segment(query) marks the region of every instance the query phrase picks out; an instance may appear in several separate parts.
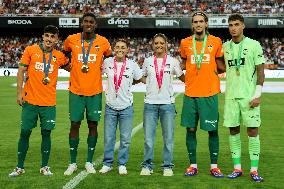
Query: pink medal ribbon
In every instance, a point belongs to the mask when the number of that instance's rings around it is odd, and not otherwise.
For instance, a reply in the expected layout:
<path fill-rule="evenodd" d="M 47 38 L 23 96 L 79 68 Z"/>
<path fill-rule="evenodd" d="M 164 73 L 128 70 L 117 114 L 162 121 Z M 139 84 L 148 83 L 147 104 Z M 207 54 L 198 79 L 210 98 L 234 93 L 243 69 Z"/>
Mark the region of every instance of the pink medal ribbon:
<path fill-rule="evenodd" d="M 160 74 L 159 74 L 158 69 L 157 58 L 155 54 L 154 56 L 154 63 L 156 75 L 157 82 L 158 84 L 159 90 L 161 89 L 163 77 L 165 65 L 166 63 L 167 55 L 166 52 L 163 58 L 162 65 L 160 70 Z"/>
<path fill-rule="evenodd" d="M 124 56 L 123 64 L 120 71 L 119 77 L 118 79 L 117 72 L 117 64 L 116 55 L 114 58 L 114 82 L 116 94 L 116 97 L 121 84 L 123 74 L 125 70 L 126 64 L 126 59 Z"/>

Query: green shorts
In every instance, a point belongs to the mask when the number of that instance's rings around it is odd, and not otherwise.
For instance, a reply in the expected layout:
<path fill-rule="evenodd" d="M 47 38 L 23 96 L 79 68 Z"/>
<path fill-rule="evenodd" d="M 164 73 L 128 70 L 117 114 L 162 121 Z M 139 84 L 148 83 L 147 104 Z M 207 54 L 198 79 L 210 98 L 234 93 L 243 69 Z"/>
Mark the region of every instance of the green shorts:
<path fill-rule="evenodd" d="M 241 117 L 243 124 L 247 127 L 260 127 L 261 123 L 260 112 L 260 106 L 254 108 L 250 108 L 249 105 L 250 99 L 225 99 L 224 114 L 224 124 L 222 124 L 226 127 L 236 127 L 240 125 L 241 123 Z"/>
<path fill-rule="evenodd" d="M 99 121 L 101 116 L 102 108 L 102 93 L 93 96 L 89 96 L 77 95 L 71 92 L 69 92 L 69 112 L 70 120 L 76 122 L 82 121 L 84 118 L 84 113 L 86 109 L 86 116 L 87 120 L 92 121 Z"/>
<path fill-rule="evenodd" d="M 35 128 L 37 125 L 38 116 L 40 119 L 40 126 L 42 129 L 51 130 L 55 128 L 56 112 L 56 106 L 39 106 L 30 104 L 27 102 L 26 101 L 23 105 L 21 119 L 21 128 L 27 130 L 29 130 Z"/>
<path fill-rule="evenodd" d="M 209 131 L 213 131 L 218 129 L 219 114 L 218 111 L 218 96 L 216 93 L 216 95 L 208 97 L 191 97 L 184 95 L 183 105 L 181 119 L 181 126 L 189 128 L 196 128 L 198 124 L 199 118 L 200 120 L 200 127 L 202 130 Z"/>

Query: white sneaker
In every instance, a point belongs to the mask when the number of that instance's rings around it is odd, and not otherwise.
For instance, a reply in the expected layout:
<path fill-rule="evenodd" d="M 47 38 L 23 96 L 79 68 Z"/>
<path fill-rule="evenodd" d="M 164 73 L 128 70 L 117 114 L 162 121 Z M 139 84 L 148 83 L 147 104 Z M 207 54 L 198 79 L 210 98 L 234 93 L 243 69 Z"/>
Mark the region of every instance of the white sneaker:
<path fill-rule="evenodd" d="M 104 165 L 103 166 L 100 170 L 99 172 L 103 174 L 104 174 L 112 170 L 114 168 Z"/>
<path fill-rule="evenodd" d="M 87 162 L 86 161 L 85 166 L 86 170 L 88 173 L 95 174 L 96 172 L 95 168 L 94 167 L 93 163 Z"/>
<path fill-rule="evenodd" d="M 173 176 L 173 170 L 169 168 L 165 168 L 163 171 L 163 176 Z"/>
<path fill-rule="evenodd" d="M 45 176 L 51 176 L 54 174 L 50 171 L 50 167 L 46 166 L 41 168 L 40 169 L 40 173 L 44 175 Z"/>
<path fill-rule="evenodd" d="M 25 170 L 21 168 L 16 167 L 13 171 L 13 173 L 12 171 L 9 175 L 9 177 L 15 177 L 21 175 L 25 173 Z"/>
<path fill-rule="evenodd" d="M 118 171 L 119 169 L 119 174 L 122 175 L 127 175 L 127 171 L 126 166 L 122 165 L 120 165 Z"/>
<path fill-rule="evenodd" d="M 153 172 L 153 170 L 148 169 L 150 168 L 143 167 L 140 173 L 141 176 L 148 176 L 152 174 Z"/>
<path fill-rule="evenodd" d="M 71 165 L 70 163 L 67 169 L 64 173 L 64 175 L 68 176 L 73 174 L 77 169 L 77 164 L 76 163 L 72 163 Z"/>

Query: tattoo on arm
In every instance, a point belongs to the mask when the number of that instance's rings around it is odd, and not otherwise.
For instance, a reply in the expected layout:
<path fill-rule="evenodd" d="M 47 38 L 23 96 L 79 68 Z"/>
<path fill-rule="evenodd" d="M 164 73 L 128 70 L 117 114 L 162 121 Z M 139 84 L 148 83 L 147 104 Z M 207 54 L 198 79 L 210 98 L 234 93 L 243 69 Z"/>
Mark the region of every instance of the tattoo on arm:
<path fill-rule="evenodd" d="M 261 65 L 256 65 L 257 79 L 257 85 L 262 85 L 263 86 L 265 76 L 264 71 L 264 64 L 259 64 Z"/>

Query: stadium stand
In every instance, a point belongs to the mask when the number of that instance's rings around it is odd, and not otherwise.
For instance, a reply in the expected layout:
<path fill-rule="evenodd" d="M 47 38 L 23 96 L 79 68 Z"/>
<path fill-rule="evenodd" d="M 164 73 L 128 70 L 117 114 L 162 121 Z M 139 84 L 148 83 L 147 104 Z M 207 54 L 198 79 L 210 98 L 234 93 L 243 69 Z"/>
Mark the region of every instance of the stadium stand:
<path fill-rule="evenodd" d="M 229 14 L 238 12 L 243 14 L 256 15 L 283 15 L 284 11 L 284 4 L 283 0 L 232 0 L 234 1 L 226 0 L 222 0 L 218 1 L 214 0 L 151 0 L 148 1 L 144 0 L 130 0 L 126 1 L 118 0 L 62 0 L 3 0 L 4 9 L 6 14 L 17 15 L 45 15 L 56 14 L 54 15 L 63 14 L 82 14 L 86 12 L 95 12 L 98 16 L 107 17 L 115 16 L 126 17 L 137 17 L 174 16 L 186 16 L 192 12 L 192 11 L 201 10 L 209 14 Z"/>

